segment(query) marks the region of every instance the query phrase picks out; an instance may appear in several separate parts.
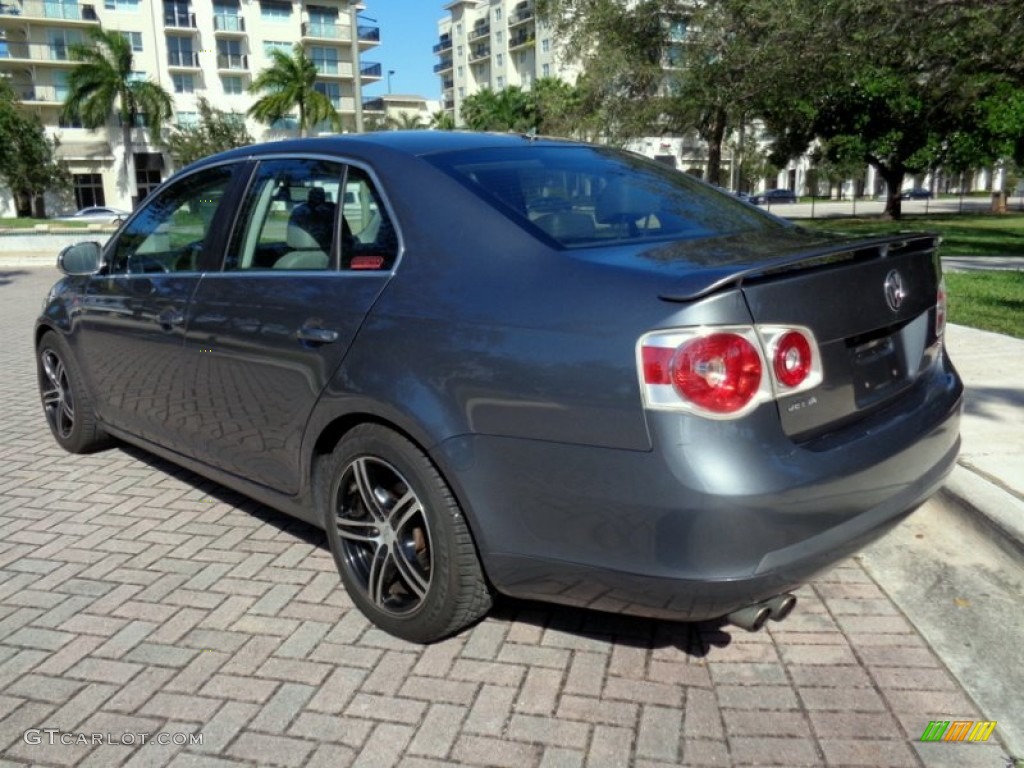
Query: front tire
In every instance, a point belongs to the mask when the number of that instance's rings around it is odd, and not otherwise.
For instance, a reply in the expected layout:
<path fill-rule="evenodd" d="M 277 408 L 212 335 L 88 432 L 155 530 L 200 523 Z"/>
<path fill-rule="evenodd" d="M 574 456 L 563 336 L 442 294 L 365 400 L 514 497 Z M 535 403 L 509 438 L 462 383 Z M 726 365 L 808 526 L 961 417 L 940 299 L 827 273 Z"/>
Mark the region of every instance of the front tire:
<path fill-rule="evenodd" d="M 330 547 L 344 584 L 353 602 L 372 622 L 393 635 L 412 642 L 427 643 L 442 639 L 482 617 L 490 609 L 491 597 L 465 519 L 448 486 L 425 454 L 404 437 L 382 426 L 366 424 L 351 429 L 324 464 L 322 500 L 325 526 Z"/>
<path fill-rule="evenodd" d="M 37 350 L 37 365 L 40 394 L 45 417 L 55 439 L 64 449 L 72 453 L 89 453 L 107 446 L 110 440 L 96 419 L 93 403 L 80 370 L 65 340 L 54 331 L 47 331 L 41 338 Z"/>

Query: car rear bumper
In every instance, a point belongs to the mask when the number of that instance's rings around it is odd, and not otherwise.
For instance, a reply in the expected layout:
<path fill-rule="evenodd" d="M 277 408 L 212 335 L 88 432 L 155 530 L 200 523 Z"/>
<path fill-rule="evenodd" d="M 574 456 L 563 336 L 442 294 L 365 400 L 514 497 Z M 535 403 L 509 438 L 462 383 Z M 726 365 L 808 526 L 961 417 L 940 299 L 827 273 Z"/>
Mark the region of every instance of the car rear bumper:
<path fill-rule="evenodd" d="M 799 447 L 784 439 L 764 439 L 764 425 L 708 421 L 657 413 L 651 424 L 656 449 L 647 453 L 486 436 L 465 436 L 445 442 L 434 452 L 468 513 L 488 576 L 499 591 L 513 596 L 655 617 L 695 620 L 713 618 L 792 589 L 885 533 L 939 489 L 958 454 L 962 385 L 952 368 L 936 371 L 932 382 L 922 382 L 909 412 L 852 430 L 838 442 Z M 757 418 L 778 421 L 778 415 L 762 408 Z"/>

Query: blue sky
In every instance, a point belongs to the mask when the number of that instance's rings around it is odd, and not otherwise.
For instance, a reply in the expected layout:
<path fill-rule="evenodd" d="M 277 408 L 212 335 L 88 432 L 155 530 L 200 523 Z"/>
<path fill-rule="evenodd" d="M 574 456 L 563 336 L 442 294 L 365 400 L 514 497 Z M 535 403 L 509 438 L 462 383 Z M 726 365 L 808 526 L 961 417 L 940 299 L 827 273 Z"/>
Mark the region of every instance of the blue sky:
<path fill-rule="evenodd" d="M 381 45 L 366 52 L 363 60 L 381 62 L 385 77 L 364 91 L 365 97 L 387 94 L 387 72 L 392 69 L 395 74 L 391 76 L 391 92 L 398 94 L 415 94 L 430 99 L 439 99 L 441 89 L 440 80 L 432 69 L 438 60 L 430 48 L 437 42 L 437 21 L 448 14 L 444 9 L 445 2 L 434 0 L 365 0 L 366 9 L 361 15 L 368 24 L 372 18 L 381 29 Z"/>

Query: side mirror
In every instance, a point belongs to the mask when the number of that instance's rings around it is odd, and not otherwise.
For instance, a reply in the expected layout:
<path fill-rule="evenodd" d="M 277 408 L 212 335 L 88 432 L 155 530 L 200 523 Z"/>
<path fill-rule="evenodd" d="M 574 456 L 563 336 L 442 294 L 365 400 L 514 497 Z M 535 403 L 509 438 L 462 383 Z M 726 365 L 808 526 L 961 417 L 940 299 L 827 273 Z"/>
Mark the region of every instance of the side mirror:
<path fill-rule="evenodd" d="M 71 276 L 81 276 L 94 274 L 99 270 L 101 263 L 101 247 L 99 243 L 90 241 L 70 245 L 61 250 L 57 259 L 57 266 L 65 274 Z"/>

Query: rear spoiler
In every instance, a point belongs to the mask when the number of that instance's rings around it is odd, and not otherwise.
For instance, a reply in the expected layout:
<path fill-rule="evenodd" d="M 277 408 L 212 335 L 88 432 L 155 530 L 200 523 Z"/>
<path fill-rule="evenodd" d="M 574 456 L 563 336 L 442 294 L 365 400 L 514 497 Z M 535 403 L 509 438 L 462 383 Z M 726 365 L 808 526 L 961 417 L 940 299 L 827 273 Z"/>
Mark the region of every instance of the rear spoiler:
<path fill-rule="evenodd" d="M 688 301 L 702 297 L 732 285 L 740 286 L 744 281 L 769 277 L 788 272 L 814 269 L 840 263 L 887 258 L 891 255 L 900 255 L 912 252 L 935 252 L 941 237 L 935 233 L 913 233 L 882 236 L 859 240 L 847 240 L 843 242 L 813 248 L 745 267 L 729 270 L 708 270 L 688 275 L 684 284 L 677 290 L 660 294 L 660 298 L 669 301 Z"/>

